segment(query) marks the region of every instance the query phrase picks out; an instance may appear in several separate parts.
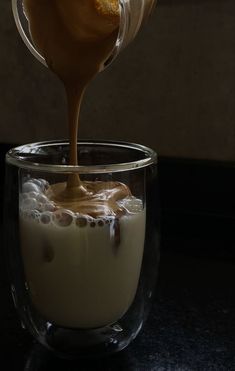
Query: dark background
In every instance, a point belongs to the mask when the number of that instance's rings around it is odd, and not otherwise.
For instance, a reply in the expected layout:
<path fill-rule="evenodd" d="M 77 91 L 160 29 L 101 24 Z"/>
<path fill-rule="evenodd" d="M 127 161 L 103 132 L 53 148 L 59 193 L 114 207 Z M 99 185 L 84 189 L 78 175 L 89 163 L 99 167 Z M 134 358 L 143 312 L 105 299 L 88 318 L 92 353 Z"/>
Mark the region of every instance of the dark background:
<path fill-rule="evenodd" d="M 110 359 L 72 363 L 54 359 L 35 345 L 31 337 L 21 328 L 10 297 L 3 253 L 3 243 L 1 243 L 0 270 L 0 360 L 4 371 L 68 370 L 181 371 L 218 371 L 235 370 L 235 264 L 235 168 L 235 104 L 235 42 L 235 3 L 231 0 L 159 0 L 157 9 L 149 23 L 135 41 L 108 70 L 99 76 L 89 89 L 83 105 L 80 132 L 80 138 L 119 139 L 139 142 L 152 147 L 159 153 L 159 188 L 161 200 L 161 261 L 158 288 L 152 311 L 144 331 L 126 351 Z M 0 225 L 2 230 L 4 192 L 4 155 L 11 144 L 66 137 L 65 114 L 66 110 L 64 98 L 60 85 L 52 74 L 31 57 L 20 39 L 14 25 L 9 0 L 2 0 L 0 6 L 0 166 L 1 175 L 0 186 Z"/>
<path fill-rule="evenodd" d="M 235 75 L 234 71 L 235 59 L 235 2 L 231 0 L 159 0 L 153 16 L 135 40 L 106 71 L 98 76 L 88 89 L 83 104 L 79 138 L 113 139 L 139 142 L 154 148 L 160 156 L 235 161 L 235 139 Z M 1 114 L 0 131 L 0 142 L 23 143 L 34 141 L 67 137 L 67 129 L 65 123 L 66 106 L 62 89 L 56 78 L 30 55 L 19 36 L 13 21 L 10 0 L 1 0 L 0 7 L 0 110 Z"/>

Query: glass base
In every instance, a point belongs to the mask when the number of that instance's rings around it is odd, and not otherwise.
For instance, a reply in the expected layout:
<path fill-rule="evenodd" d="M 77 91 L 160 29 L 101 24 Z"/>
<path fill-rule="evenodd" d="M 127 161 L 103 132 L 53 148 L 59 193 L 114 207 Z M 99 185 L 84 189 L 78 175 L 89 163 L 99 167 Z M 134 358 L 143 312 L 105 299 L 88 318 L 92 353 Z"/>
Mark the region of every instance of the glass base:
<path fill-rule="evenodd" d="M 43 337 L 38 339 L 40 343 L 53 352 L 56 356 L 68 359 L 92 357 L 104 357 L 102 356 L 113 354 L 126 348 L 129 344 L 139 333 L 142 327 L 142 322 L 131 334 L 118 323 L 100 328 L 94 329 L 76 329 L 59 327 L 50 323 L 47 323 L 47 329 Z"/>

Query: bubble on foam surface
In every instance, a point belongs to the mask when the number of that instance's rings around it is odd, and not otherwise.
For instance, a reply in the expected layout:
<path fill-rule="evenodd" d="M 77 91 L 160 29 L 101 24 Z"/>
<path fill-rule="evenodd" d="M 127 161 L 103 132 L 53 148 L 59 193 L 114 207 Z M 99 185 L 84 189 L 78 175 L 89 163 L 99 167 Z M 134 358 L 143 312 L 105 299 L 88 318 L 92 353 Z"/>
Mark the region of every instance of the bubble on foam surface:
<path fill-rule="evenodd" d="M 45 180 L 40 178 L 41 179 L 30 179 L 28 178 L 25 183 L 24 183 L 22 188 L 23 192 L 27 192 L 34 191 L 38 193 L 43 192 L 49 187 L 49 183 Z"/>
<path fill-rule="evenodd" d="M 105 224 L 105 220 L 101 219 L 100 218 L 97 222 L 97 224 L 99 227 L 103 227 Z"/>
<path fill-rule="evenodd" d="M 31 210 L 30 213 L 30 219 L 31 217 L 34 221 L 35 220 L 39 221 L 40 216 L 40 212 L 37 210 Z"/>
<path fill-rule="evenodd" d="M 35 198 L 27 198 L 23 200 L 21 206 L 23 210 L 32 210 L 37 208 L 37 202 Z"/>
<path fill-rule="evenodd" d="M 36 199 L 38 202 L 43 204 L 48 203 L 48 199 L 44 194 L 40 193 L 36 196 Z"/>
<path fill-rule="evenodd" d="M 49 185 L 49 182 L 44 179 L 40 178 L 36 180 L 40 181 L 42 189 L 44 190 L 48 189 Z"/>
<path fill-rule="evenodd" d="M 142 200 L 138 199 L 134 197 L 129 197 L 119 201 L 118 202 L 119 206 L 124 208 L 125 209 L 130 213 L 137 213 L 142 211 L 143 209 L 143 204 Z"/>
<path fill-rule="evenodd" d="M 52 212 L 56 210 L 56 206 L 55 206 L 54 202 L 48 202 L 44 204 L 43 205 L 45 211 L 50 211 Z"/>
<path fill-rule="evenodd" d="M 38 195 L 38 193 L 34 191 L 32 191 L 28 193 L 28 198 L 33 198 L 37 199 Z"/>
<path fill-rule="evenodd" d="M 41 191 L 40 187 L 36 184 L 35 184 L 31 181 L 27 181 L 27 182 L 23 184 L 22 189 L 23 193 L 28 192 L 26 193 L 34 192 L 39 193 Z"/>
<path fill-rule="evenodd" d="M 78 212 L 75 218 L 75 223 L 77 227 L 83 228 L 87 226 L 93 228 L 97 227 L 98 226 L 104 226 L 105 224 L 106 219 L 108 219 L 108 217 L 104 217 L 103 219 L 99 218 L 101 219 L 94 218 L 88 215 L 80 214 Z"/>
<path fill-rule="evenodd" d="M 42 188 L 42 182 L 38 179 L 31 179 L 33 180 L 29 180 L 40 188 Z"/>
<path fill-rule="evenodd" d="M 53 213 L 48 211 L 41 213 L 40 218 L 40 222 L 43 224 L 50 224 L 52 222 L 53 218 Z"/>
<path fill-rule="evenodd" d="M 88 222 L 87 218 L 85 217 L 87 216 L 81 215 L 79 214 L 76 218 L 76 224 L 77 226 L 82 228 L 87 226 Z"/>
<path fill-rule="evenodd" d="M 39 221 L 40 215 L 40 213 L 36 210 L 21 210 L 21 215 L 26 219 L 30 219 L 35 221 Z"/>
<path fill-rule="evenodd" d="M 75 224 L 79 227 L 83 228 L 87 226 L 88 227 L 92 228 L 99 227 L 109 226 L 112 222 L 114 218 L 113 216 L 106 216 L 98 218 L 94 218 L 88 215 L 81 214 L 77 214 L 76 218 L 75 219 Z"/>
<path fill-rule="evenodd" d="M 72 223 L 74 219 L 75 214 L 69 210 L 63 209 L 59 209 L 53 213 L 53 222 L 58 226 L 62 227 L 66 227 L 72 224 Z"/>

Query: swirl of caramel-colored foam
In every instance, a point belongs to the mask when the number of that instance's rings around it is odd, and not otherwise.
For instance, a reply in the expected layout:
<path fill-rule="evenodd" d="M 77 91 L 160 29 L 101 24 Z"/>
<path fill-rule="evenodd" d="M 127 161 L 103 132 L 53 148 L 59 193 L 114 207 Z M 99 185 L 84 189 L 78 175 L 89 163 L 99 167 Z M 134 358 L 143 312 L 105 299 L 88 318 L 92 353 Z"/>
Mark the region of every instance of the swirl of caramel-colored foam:
<path fill-rule="evenodd" d="M 86 191 L 81 194 L 79 187 L 68 188 L 66 183 L 58 183 L 53 185 L 46 191 L 46 195 L 50 200 L 55 202 L 58 207 L 70 210 L 85 215 L 89 215 L 95 218 L 109 216 L 120 217 L 126 213 L 126 210 L 119 205 L 118 201 L 122 200 L 131 195 L 129 188 L 125 184 L 118 182 L 100 182 L 102 181 L 91 182 L 86 181 L 81 183 Z"/>

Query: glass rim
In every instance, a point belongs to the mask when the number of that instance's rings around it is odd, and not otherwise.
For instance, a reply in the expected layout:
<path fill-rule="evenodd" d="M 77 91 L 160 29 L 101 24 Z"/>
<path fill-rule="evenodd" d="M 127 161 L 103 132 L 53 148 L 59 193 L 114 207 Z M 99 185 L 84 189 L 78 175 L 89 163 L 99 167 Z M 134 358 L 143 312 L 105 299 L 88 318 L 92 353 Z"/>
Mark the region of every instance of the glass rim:
<path fill-rule="evenodd" d="M 76 166 L 72 165 L 62 165 L 40 163 L 33 161 L 26 160 L 20 155 L 21 153 L 30 154 L 33 148 L 55 146 L 53 145 L 69 146 L 69 140 L 54 140 L 52 141 L 44 141 L 26 144 L 15 147 L 9 150 L 6 154 L 6 162 L 19 168 L 52 173 L 78 173 L 82 174 L 93 173 L 91 174 L 100 173 L 110 173 L 127 171 L 144 168 L 157 163 L 158 159 L 157 153 L 152 149 L 146 146 L 140 144 L 122 141 L 110 141 L 104 140 L 100 141 L 92 140 L 79 140 L 76 145 L 88 145 L 121 148 L 135 150 L 143 154 L 143 158 L 139 160 L 120 163 L 92 165 L 80 165 Z"/>

